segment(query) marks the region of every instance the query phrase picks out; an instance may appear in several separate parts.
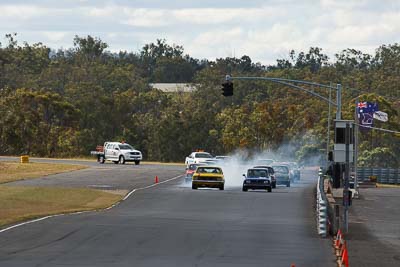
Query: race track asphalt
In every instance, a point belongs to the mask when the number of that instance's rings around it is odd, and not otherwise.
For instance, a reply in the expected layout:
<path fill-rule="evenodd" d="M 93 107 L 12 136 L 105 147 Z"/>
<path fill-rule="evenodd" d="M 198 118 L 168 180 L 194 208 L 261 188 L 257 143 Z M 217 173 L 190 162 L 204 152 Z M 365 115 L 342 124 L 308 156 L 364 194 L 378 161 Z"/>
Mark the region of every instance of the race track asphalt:
<path fill-rule="evenodd" d="M 38 179 L 31 179 L 8 183 L 8 185 L 37 186 L 51 186 L 74 187 L 87 187 L 95 189 L 103 189 L 108 190 L 118 189 L 131 190 L 153 184 L 155 180 L 155 176 L 158 176 L 159 181 L 163 181 L 172 177 L 184 174 L 184 165 L 158 164 L 145 164 L 135 165 L 132 163 L 122 165 L 109 162 L 104 164 L 100 164 L 95 161 L 81 160 L 67 160 L 39 159 L 31 158 L 30 162 L 42 162 L 49 163 L 53 162 L 65 164 L 71 164 L 84 165 L 90 168 L 77 171 L 69 172 L 51 175 Z M 7 161 L 19 161 L 19 158 L 7 157 L 0 157 L 0 160 Z"/>
<path fill-rule="evenodd" d="M 0 266 L 191 266 L 292 266 L 336 266 L 330 239 L 322 239 L 317 236 L 313 208 L 314 199 L 313 194 L 317 176 L 316 171 L 305 171 L 301 181 L 289 188 L 279 187 L 271 193 L 260 191 L 242 192 L 240 186 L 230 185 L 223 191 L 215 189 L 206 189 L 192 190 L 189 183 L 177 175 L 183 174 L 184 166 L 156 165 L 123 165 L 106 164 L 101 166 L 96 165 L 84 170 L 15 183 L 29 185 L 52 186 L 56 185 L 78 187 L 96 184 L 131 190 L 136 189 L 128 199 L 110 210 L 60 216 L 25 225 L 0 233 Z M 154 184 L 153 178 L 158 173 L 162 182 L 174 177 L 176 179 L 147 188 L 145 187 Z"/>
<path fill-rule="evenodd" d="M 400 199 L 400 188 L 360 188 L 360 197 L 357 199 L 353 199 L 353 203 L 349 211 L 349 232 L 345 236 L 346 242 L 349 252 L 349 261 L 352 266 L 361 266 L 365 267 L 382 266 L 400 266 L 400 211 L 399 207 Z"/>

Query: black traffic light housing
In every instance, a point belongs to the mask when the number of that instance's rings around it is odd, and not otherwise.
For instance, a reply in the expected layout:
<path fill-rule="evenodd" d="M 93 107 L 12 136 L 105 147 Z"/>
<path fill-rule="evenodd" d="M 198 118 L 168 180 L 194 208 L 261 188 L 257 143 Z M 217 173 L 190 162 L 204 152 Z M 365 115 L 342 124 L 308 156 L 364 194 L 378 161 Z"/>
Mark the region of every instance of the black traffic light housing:
<path fill-rule="evenodd" d="M 233 83 L 229 81 L 225 81 L 227 82 L 222 83 L 222 95 L 225 96 L 233 96 Z"/>

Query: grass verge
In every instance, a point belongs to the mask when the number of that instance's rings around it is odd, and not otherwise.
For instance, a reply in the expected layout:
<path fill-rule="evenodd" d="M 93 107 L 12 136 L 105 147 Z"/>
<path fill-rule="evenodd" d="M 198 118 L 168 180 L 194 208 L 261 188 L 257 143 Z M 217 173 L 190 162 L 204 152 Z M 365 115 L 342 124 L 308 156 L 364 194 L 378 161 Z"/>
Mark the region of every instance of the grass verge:
<path fill-rule="evenodd" d="M 103 191 L 91 189 L 54 188 L 28 187 L 19 187 L 0 185 L 0 227 L 22 221 L 50 215 L 100 209 L 106 208 L 119 201 L 123 198 L 122 194 L 107 193 Z"/>
<path fill-rule="evenodd" d="M 86 166 L 78 165 L 57 164 L 51 163 L 28 163 L 6 162 L 0 162 L 0 184 L 19 180 L 30 179 L 41 177 L 48 175 L 53 174 L 72 171 L 87 168 Z"/>

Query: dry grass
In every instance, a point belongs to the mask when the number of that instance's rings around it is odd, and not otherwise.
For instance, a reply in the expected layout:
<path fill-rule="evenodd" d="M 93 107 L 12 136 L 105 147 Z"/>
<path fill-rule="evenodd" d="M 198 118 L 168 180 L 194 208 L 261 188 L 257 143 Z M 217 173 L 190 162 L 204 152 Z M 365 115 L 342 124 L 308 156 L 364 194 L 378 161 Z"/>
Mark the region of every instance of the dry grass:
<path fill-rule="evenodd" d="M 0 162 L 0 183 L 5 183 L 20 180 L 36 178 L 41 177 L 48 175 L 77 170 L 87 168 L 86 166 L 78 165 L 59 164 L 47 163 L 22 163 L 24 164 L 13 162 Z"/>
<path fill-rule="evenodd" d="M 1 226 L 48 215 L 100 209 L 104 209 L 121 200 L 126 192 L 105 192 L 100 190 L 88 189 L 54 188 L 26 187 L 19 187 L 2 185 L 0 188 L 0 226 Z M 87 168 L 86 166 L 76 165 L 45 163 L 27 163 L 23 164 L 14 162 L 0 162 L 0 183 L 5 183 L 20 180 L 42 177 L 47 175 L 71 171 Z"/>
<path fill-rule="evenodd" d="M 54 214 L 101 209 L 108 207 L 122 199 L 123 195 L 119 194 L 108 193 L 103 191 L 91 189 L 52 188 L 26 187 L 3 186 L 3 184 L 0 188 L 0 226 L 14 223 L 21 221 Z"/>

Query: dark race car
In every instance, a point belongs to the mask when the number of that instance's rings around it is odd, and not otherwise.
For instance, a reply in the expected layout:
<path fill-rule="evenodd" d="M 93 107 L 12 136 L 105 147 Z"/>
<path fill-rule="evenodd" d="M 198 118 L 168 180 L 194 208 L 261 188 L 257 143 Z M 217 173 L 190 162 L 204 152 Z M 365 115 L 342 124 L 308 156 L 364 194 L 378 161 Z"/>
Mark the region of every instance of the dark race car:
<path fill-rule="evenodd" d="M 288 187 L 290 187 L 291 183 L 290 172 L 289 167 L 286 165 L 275 164 L 271 166 L 273 167 L 275 173 L 275 177 L 278 185 L 285 185 Z"/>
<path fill-rule="evenodd" d="M 243 186 L 242 190 L 244 191 L 248 191 L 248 189 L 256 190 L 257 189 L 267 190 L 269 192 L 273 191 L 272 190 L 272 182 L 267 169 L 259 168 L 252 168 L 247 170 L 247 175 L 243 174 L 245 178 L 243 182 Z"/>
<path fill-rule="evenodd" d="M 270 177 L 271 177 L 271 180 L 272 188 L 276 188 L 276 181 L 274 169 L 270 166 L 260 165 L 252 167 L 254 168 L 258 168 L 267 169 Z"/>

